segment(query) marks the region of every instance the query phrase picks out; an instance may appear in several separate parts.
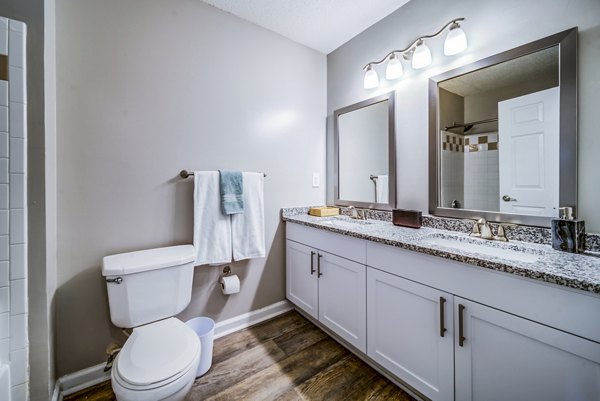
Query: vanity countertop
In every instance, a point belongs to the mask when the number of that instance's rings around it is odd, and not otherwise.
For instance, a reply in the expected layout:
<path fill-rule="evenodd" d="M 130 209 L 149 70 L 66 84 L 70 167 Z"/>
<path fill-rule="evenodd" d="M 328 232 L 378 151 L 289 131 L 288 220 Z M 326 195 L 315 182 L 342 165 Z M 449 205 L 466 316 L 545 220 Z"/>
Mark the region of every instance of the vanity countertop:
<path fill-rule="evenodd" d="M 589 292 L 600 294 L 600 252 L 587 252 L 583 254 L 573 254 L 554 250 L 552 246 L 518 241 L 511 241 L 507 243 L 496 241 L 487 241 L 470 237 L 465 233 L 426 227 L 417 229 L 395 226 L 390 221 L 370 220 L 365 224 L 336 224 L 332 218 L 315 217 L 307 214 L 305 208 L 283 208 L 282 213 L 282 220 L 371 241 L 478 266 Z M 452 247 L 447 239 L 458 242 L 469 243 L 478 243 L 489 247 L 507 249 L 512 252 L 534 255 L 536 260 L 532 262 L 513 261 L 498 256 L 463 250 L 458 247 Z"/>

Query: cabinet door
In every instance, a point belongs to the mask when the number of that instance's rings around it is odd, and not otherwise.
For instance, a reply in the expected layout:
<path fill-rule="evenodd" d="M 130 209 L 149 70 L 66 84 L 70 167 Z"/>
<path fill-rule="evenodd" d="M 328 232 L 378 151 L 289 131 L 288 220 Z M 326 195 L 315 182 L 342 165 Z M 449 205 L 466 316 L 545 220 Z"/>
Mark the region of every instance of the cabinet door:
<path fill-rule="evenodd" d="M 600 344 L 479 304 L 455 297 L 456 308 L 455 317 L 456 332 L 455 352 L 456 400 L 477 400 L 542 400 L 546 401 L 559 400 L 577 401 L 600 400 Z M 460 330 L 464 339 L 462 346 L 458 343 Z M 462 319 L 462 331 L 460 324 Z"/>
<path fill-rule="evenodd" d="M 292 241 L 286 240 L 286 295 L 288 299 L 298 307 L 315 319 L 318 319 L 318 287 L 316 267 L 316 251 L 309 247 Z"/>
<path fill-rule="evenodd" d="M 454 400 L 453 349 L 453 296 L 432 288 L 368 267 L 367 278 L 368 335 L 368 356 L 380 364 L 399 378 L 432 400 Z"/>
<path fill-rule="evenodd" d="M 318 254 L 318 265 L 320 273 L 319 282 L 319 321 L 329 328 L 349 343 L 363 352 L 366 352 L 366 266 L 352 261 L 323 252 Z"/>

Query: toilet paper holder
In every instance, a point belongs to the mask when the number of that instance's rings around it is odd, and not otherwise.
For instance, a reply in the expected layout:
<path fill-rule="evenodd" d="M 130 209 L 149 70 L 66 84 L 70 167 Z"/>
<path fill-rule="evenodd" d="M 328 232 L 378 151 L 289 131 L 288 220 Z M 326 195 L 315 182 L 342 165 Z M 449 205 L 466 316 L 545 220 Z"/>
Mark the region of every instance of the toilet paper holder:
<path fill-rule="evenodd" d="M 223 269 L 223 276 L 227 276 L 231 275 L 231 270 L 230 266 L 225 266 Z"/>

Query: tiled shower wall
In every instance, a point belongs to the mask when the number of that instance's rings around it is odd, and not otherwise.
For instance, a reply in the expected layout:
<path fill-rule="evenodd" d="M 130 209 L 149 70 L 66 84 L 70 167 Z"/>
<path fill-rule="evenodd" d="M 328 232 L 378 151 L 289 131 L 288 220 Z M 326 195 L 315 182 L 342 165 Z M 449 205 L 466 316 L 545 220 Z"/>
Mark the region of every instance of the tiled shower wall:
<path fill-rule="evenodd" d="M 26 102 L 26 64 L 25 57 L 26 27 L 24 23 L 0 17 L 0 365 L 8 364 L 10 368 L 10 391 L 12 395 L 12 401 L 22 401 L 28 398 L 28 344 L 27 263 L 26 153 Z M 0 392 L 0 399 L 6 394 Z"/>
<path fill-rule="evenodd" d="M 491 132 L 474 135 L 470 135 L 465 139 L 464 156 L 464 207 L 468 209 L 477 210 L 499 211 L 499 170 L 498 147 L 498 136 L 497 132 Z"/>
<path fill-rule="evenodd" d="M 452 207 L 452 202 L 457 200 L 460 205 L 459 207 L 464 208 L 464 155 L 464 136 L 446 131 L 441 131 L 442 139 L 442 163 L 441 167 L 442 181 L 442 207 Z"/>

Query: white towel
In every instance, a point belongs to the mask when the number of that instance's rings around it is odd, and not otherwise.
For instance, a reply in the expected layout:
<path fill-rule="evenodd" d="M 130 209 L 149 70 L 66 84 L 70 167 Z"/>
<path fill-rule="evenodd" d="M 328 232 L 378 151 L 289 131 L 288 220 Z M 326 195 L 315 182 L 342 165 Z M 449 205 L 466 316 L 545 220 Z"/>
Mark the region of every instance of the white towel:
<path fill-rule="evenodd" d="M 389 175 L 379 175 L 376 181 L 376 203 L 389 203 Z"/>
<path fill-rule="evenodd" d="M 244 213 L 231 215 L 231 226 L 233 249 L 233 258 L 235 261 L 252 258 L 259 258 L 265 256 L 264 206 L 264 177 L 262 173 L 244 172 L 243 179 Z"/>
<path fill-rule="evenodd" d="M 232 257 L 231 224 L 231 220 L 229 215 L 225 215 L 221 212 L 220 197 L 219 173 L 216 171 L 195 171 L 194 176 L 194 246 L 197 252 L 196 265 L 229 263 Z"/>

